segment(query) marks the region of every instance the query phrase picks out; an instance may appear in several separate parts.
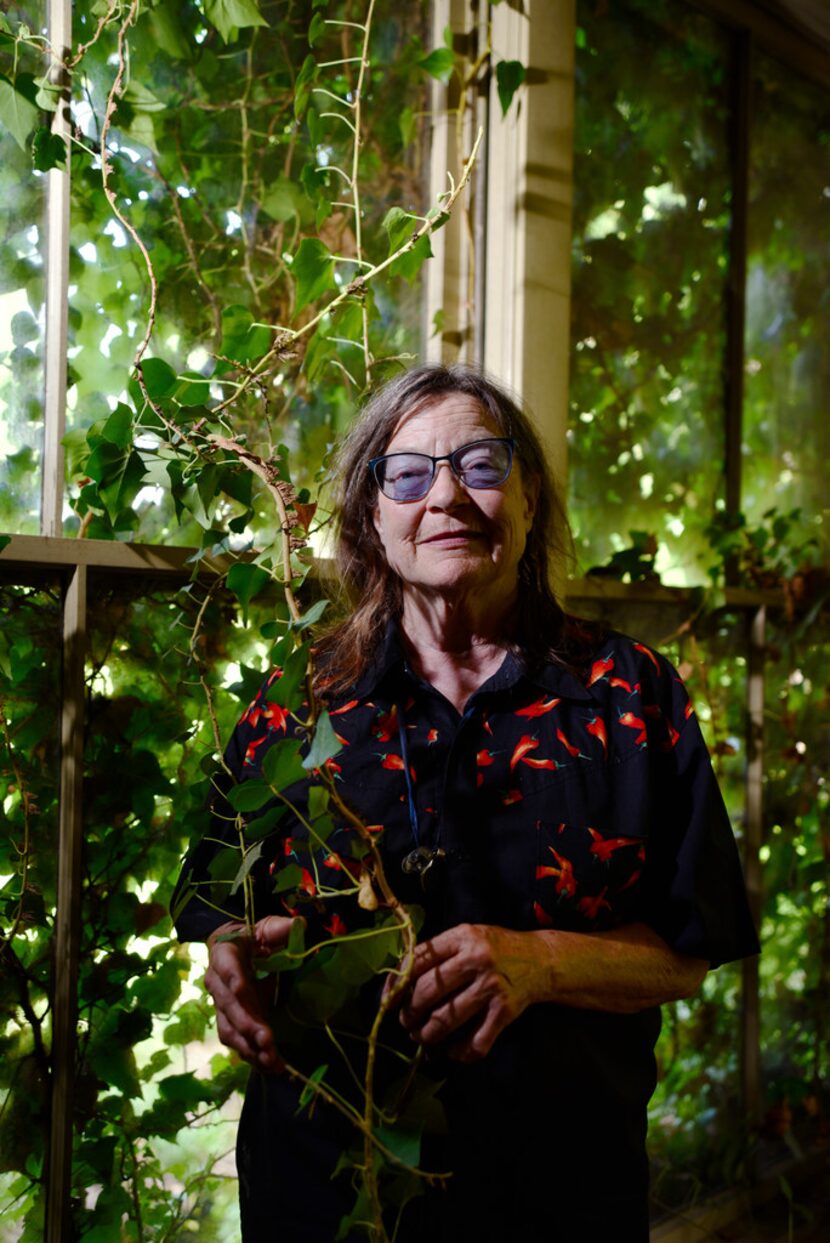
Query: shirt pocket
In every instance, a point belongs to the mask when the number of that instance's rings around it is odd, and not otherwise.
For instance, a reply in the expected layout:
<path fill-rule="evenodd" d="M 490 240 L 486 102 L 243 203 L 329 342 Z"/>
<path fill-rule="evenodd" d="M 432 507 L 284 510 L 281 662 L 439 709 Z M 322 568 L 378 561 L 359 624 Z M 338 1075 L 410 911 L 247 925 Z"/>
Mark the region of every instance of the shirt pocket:
<path fill-rule="evenodd" d="M 622 837 L 614 829 L 599 823 L 592 825 L 569 822 L 540 821 L 536 823 L 536 860 L 533 884 L 533 913 L 535 926 L 585 932 L 607 929 L 642 917 L 643 892 L 642 877 L 648 850 L 647 832 L 637 829 Z"/>

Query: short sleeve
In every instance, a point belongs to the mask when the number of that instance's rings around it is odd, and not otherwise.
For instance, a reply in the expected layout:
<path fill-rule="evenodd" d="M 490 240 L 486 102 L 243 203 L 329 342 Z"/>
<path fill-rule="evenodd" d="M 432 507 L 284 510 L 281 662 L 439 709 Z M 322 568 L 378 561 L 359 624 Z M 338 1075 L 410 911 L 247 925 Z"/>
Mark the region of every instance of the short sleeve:
<path fill-rule="evenodd" d="M 758 953 L 759 943 L 750 912 L 736 841 L 696 717 L 687 711 L 681 730 L 670 731 L 671 741 L 651 754 L 649 857 L 644 879 L 648 921 L 675 951 L 708 960 L 714 966 Z"/>

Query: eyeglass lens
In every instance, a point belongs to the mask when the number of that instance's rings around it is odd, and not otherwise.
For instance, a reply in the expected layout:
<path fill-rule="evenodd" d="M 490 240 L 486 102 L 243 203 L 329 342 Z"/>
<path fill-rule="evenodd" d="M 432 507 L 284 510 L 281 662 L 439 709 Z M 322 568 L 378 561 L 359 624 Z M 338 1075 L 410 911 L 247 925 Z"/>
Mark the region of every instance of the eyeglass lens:
<path fill-rule="evenodd" d="M 447 460 L 456 476 L 469 488 L 478 489 L 494 487 L 504 482 L 509 475 L 512 463 L 512 446 L 509 440 L 497 439 L 486 439 L 461 446 L 445 458 L 415 453 L 390 454 L 375 462 L 375 477 L 384 495 L 396 501 L 409 501 L 421 499 L 428 493 L 435 475 L 437 461 Z"/>

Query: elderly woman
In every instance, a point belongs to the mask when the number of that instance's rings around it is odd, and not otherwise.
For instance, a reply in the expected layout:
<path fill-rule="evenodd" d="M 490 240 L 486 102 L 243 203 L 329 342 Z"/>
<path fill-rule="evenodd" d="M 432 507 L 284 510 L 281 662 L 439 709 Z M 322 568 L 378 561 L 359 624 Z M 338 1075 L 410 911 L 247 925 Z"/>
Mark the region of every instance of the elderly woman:
<path fill-rule="evenodd" d="M 410 992 L 399 1013 L 401 1028 L 425 1049 L 440 1081 L 447 1126 L 426 1154 L 454 1177 L 409 1204 L 397 1237 L 454 1240 L 647 1240 L 646 1106 L 653 1090 L 660 1003 L 693 994 L 709 966 L 757 952 L 734 841 L 688 696 L 672 666 L 643 644 L 565 617 L 550 588 L 548 558 L 565 550 L 566 521 L 529 419 L 499 387 L 473 370 L 424 365 L 400 376 L 371 398 L 338 457 L 337 565 L 354 611 L 318 644 L 318 680 L 346 744 L 338 757 L 340 790 L 368 825 L 381 826 L 385 868 L 399 896 L 425 908 Z M 349 1130 L 325 1105 L 297 1113 L 298 1090 L 280 1074 L 280 1055 L 250 970 L 251 953 L 283 945 L 291 922 L 266 886 L 256 942 L 216 940 L 224 918 L 194 897 L 178 920 L 182 937 L 210 939 L 211 954 L 206 983 L 215 1001 L 220 1039 L 254 1067 L 241 1122 L 238 1152 L 244 1240 L 330 1243 L 350 1203 L 349 1186 L 331 1177 Z M 257 774 L 268 744 L 286 730 L 266 710 L 265 689 L 235 731 L 225 761 L 237 781 Z M 184 876 L 205 878 L 213 847 L 204 842 L 191 852 Z M 336 918 L 350 921 L 346 900 Z"/>

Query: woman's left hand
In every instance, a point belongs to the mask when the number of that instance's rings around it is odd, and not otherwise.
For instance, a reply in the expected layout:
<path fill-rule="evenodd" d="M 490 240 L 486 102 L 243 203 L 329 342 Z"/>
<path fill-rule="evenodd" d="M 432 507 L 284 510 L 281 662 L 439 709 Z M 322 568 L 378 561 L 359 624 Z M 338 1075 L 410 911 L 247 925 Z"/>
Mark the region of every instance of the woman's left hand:
<path fill-rule="evenodd" d="M 429 1047 L 448 1042 L 446 1052 L 457 1061 L 475 1061 L 487 1055 L 500 1032 L 520 1015 L 527 1006 L 544 996 L 545 950 L 534 933 L 514 931 L 495 926 L 461 924 L 416 947 L 408 997 L 401 1006 L 400 1020 L 415 1040 Z"/>

